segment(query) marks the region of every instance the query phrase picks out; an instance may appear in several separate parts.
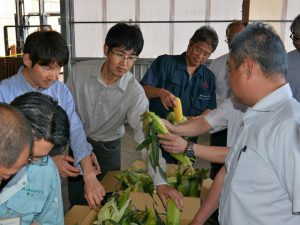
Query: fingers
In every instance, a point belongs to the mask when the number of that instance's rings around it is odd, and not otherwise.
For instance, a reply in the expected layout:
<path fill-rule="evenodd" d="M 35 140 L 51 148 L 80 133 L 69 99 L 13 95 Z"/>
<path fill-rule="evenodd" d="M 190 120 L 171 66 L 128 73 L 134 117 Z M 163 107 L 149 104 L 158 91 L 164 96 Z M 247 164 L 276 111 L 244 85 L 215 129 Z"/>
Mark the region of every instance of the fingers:
<path fill-rule="evenodd" d="M 163 106 L 168 112 L 169 110 L 169 108 L 166 102 L 164 101 L 162 101 Z"/>
<path fill-rule="evenodd" d="M 60 155 L 53 157 L 53 159 L 56 165 L 59 172 L 60 176 L 65 177 L 69 177 L 67 176 L 74 177 L 75 177 L 79 175 L 80 174 L 80 170 L 79 169 L 75 167 L 70 164 L 71 163 L 75 162 L 75 161 L 72 157 L 64 155 Z"/>
<path fill-rule="evenodd" d="M 62 169 L 64 177 L 65 176 L 72 177 L 76 177 L 80 174 L 80 170 L 77 168 L 67 163 L 65 163 Z"/>
<path fill-rule="evenodd" d="M 175 96 L 170 92 L 166 90 L 165 90 L 164 94 L 161 97 L 161 101 L 163 105 L 166 110 L 169 110 L 170 107 L 174 107 L 175 103 L 176 105 L 175 100 Z"/>
<path fill-rule="evenodd" d="M 183 197 L 182 193 L 179 192 L 174 189 L 172 189 L 169 193 L 169 197 L 173 199 L 178 209 L 180 209 L 182 211 L 184 206 Z"/>
<path fill-rule="evenodd" d="M 75 159 L 70 156 L 65 155 L 64 158 L 64 160 L 70 162 L 74 163 L 75 161 Z"/>
<path fill-rule="evenodd" d="M 94 185 L 93 187 L 89 187 L 85 186 L 85 197 L 88 203 L 90 208 L 95 210 L 98 211 L 101 204 L 101 200 L 102 201 L 105 194 L 105 191 L 102 185 L 98 182 L 99 183 L 94 183 Z"/>
<path fill-rule="evenodd" d="M 178 209 L 182 210 L 183 208 L 183 195 L 179 192 L 173 188 L 172 188 L 167 185 L 160 185 L 158 186 L 157 187 L 157 192 L 164 206 L 165 207 L 166 207 L 168 198 L 172 198 L 173 199 L 175 203 L 178 208 Z"/>

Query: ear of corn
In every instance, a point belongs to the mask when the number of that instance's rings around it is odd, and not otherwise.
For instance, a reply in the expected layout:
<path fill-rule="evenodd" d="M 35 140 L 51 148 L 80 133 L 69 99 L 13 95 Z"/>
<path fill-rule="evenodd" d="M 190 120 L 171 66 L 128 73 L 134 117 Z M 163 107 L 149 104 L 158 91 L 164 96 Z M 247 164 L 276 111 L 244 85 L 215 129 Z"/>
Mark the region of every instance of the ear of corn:
<path fill-rule="evenodd" d="M 180 225 L 180 212 L 175 203 L 173 199 L 169 198 L 167 201 L 167 215 L 166 219 L 167 225 Z"/>
<path fill-rule="evenodd" d="M 145 225 L 154 225 L 158 224 L 156 222 L 156 218 L 154 214 L 151 209 L 147 208 L 146 207 L 147 215 L 148 213 L 147 219 L 145 223 Z"/>
<path fill-rule="evenodd" d="M 181 153 L 170 153 L 172 156 L 173 157 L 176 159 L 182 164 L 189 167 L 193 168 L 193 161 L 187 156 Z"/>
<path fill-rule="evenodd" d="M 176 97 L 175 100 L 176 106 L 174 108 L 174 122 L 178 123 L 182 121 L 183 117 L 182 106 L 180 98 Z"/>
<path fill-rule="evenodd" d="M 159 116 L 158 116 L 153 112 L 145 112 L 143 116 L 143 128 L 145 136 L 145 140 L 137 147 L 137 150 L 141 150 L 146 147 L 148 151 L 149 159 L 150 162 L 155 172 L 158 167 L 159 171 L 163 177 L 166 177 L 164 173 L 159 164 L 159 154 L 160 148 L 159 141 L 157 135 L 158 134 L 167 134 L 168 132 L 167 128 L 165 126 Z M 173 156 L 172 157 L 176 158 L 179 162 L 186 166 L 192 167 L 193 163 L 190 158 L 185 155 L 181 153 L 169 153 Z M 180 103 L 180 107 L 181 109 L 181 105 Z"/>
<path fill-rule="evenodd" d="M 117 223 L 119 222 L 125 213 L 126 210 L 129 205 L 130 201 L 130 200 L 128 197 L 121 208 L 118 208 L 117 202 L 115 198 L 116 197 L 112 197 L 104 206 L 102 206 L 98 214 L 98 220 L 93 223 L 94 224 L 102 224 L 104 221 L 109 220 L 110 220 Z"/>

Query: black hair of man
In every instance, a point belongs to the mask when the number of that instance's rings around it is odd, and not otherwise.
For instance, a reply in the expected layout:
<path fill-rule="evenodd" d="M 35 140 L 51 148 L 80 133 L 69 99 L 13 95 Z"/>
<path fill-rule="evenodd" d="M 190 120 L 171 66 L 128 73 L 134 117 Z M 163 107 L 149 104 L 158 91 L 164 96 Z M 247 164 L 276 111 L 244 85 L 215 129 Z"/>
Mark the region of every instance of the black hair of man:
<path fill-rule="evenodd" d="M 129 25 L 125 23 L 119 23 L 110 28 L 110 29 L 107 34 L 105 41 L 105 43 L 109 48 L 109 50 L 111 50 L 115 47 L 124 47 L 126 51 L 127 50 L 133 50 L 133 54 L 134 53 L 138 56 L 142 50 L 144 45 L 144 41 L 142 33 L 140 29 L 137 25 Z"/>
<path fill-rule="evenodd" d="M 291 32 L 294 33 L 295 31 L 295 27 L 299 28 L 296 30 L 300 30 L 300 13 L 293 21 L 290 27 Z"/>
<path fill-rule="evenodd" d="M 25 54 L 29 54 L 30 59 L 32 62 L 32 68 L 36 63 L 42 66 L 48 66 L 54 64 L 55 62 L 60 66 L 67 65 L 69 58 L 69 52 L 67 44 L 65 40 L 59 32 L 53 31 L 37 31 L 30 34 L 26 39 L 23 52 Z"/>
<path fill-rule="evenodd" d="M 0 163 L 1 167 L 7 168 L 11 168 L 16 162 L 23 150 L 27 147 L 31 150 L 33 145 L 33 137 L 31 129 L 25 117 L 15 108 L 9 105 L 4 103 L 0 103 Z"/>
<path fill-rule="evenodd" d="M 243 21 L 239 20 L 235 20 L 229 24 L 228 25 L 226 29 L 226 37 L 228 34 L 228 32 L 231 27 L 236 25 L 240 25 L 244 27 L 245 28 L 247 26 Z"/>
<path fill-rule="evenodd" d="M 20 96 L 19 96 L 12 101 L 11 105 L 15 107 L 25 116 L 29 123 L 32 128 L 32 132 L 35 139 L 42 139 L 42 138 L 56 146 L 64 146 L 69 142 L 70 131 L 68 118 L 66 113 L 57 103 L 53 98 L 47 95 L 37 92 L 29 92 Z"/>
<path fill-rule="evenodd" d="M 217 33 L 216 33 L 215 29 L 209 26 L 203 26 L 198 29 L 197 29 L 191 38 L 190 41 L 189 45 L 191 45 L 200 42 L 204 42 L 208 44 L 210 44 L 214 52 L 219 42 Z"/>

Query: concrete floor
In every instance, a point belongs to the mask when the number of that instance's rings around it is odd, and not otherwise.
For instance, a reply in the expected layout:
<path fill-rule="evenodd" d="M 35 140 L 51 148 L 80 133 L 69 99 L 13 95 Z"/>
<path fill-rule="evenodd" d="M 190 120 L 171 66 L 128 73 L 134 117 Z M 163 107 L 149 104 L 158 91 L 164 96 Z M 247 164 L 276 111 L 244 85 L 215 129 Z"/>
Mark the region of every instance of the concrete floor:
<path fill-rule="evenodd" d="M 121 169 L 124 170 L 128 169 L 129 167 L 135 160 L 140 159 L 140 153 L 135 150 L 137 145 L 134 140 L 133 135 L 133 131 L 131 127 L 127 126 L 125 126 L 126 130 L 126 132 L 122 139 L 121 146 L 122 151 L 121 152 Z M 69 209 L 69 205 L 67 189 L 67 182 L 66 178 L 62 178 L 62 190 L 64 206 L 64 212 L 66 213 Z M 209 168 L 210 166 L 209 162 L 199 159 L 195 161 L 195 167 L 200 168 Z M 209 134 L 205 134 L 207 135 L 203 135 L 198 138 L 198 143 L 200 143 L 204 145 L 209 145 Z"/>

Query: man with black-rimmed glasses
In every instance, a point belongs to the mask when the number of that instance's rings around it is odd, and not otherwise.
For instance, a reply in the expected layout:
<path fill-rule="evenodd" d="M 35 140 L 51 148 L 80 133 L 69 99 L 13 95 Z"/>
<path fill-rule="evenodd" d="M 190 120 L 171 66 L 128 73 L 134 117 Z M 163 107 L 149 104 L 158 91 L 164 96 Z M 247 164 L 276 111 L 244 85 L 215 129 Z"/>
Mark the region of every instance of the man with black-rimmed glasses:
<path fill-rule="evenodd" d="M 300 103 L 300 50 L 300 13 L 293 21 L 290 27 L 291 33 L 290 38 L 292 39 L 295 50 L 289 52 L 287 55 L 288 64 L 287 79 L 291 87 L 291 89 L 293 93 L 293 97 L 297 99 Z"/>
<path fill-rule="evenodd" d="M 138 82 L 130 71 L 142 49 L 143 49 L 144 41 L 141 30 L 135 25 L 128 25 L 124 23 L 118 23 L 109 30 L 105 39 L 104 49 L 105 60 L 94 60 L 77 63 L 73 68 L 73 72 L 68 79 L 67 83 L 75 99 L 77 111 L 81 119 L 90 144 L 93 146 L 93 150 L 100 164 L 101 170 L 101 174 L 97 177 L 100 181 L 108 171 L 113 171 L 120 170 L 121 164 L 121 138 L 125 132 L 124 125 L 126 121 L 134 130 L 135 141 L 140 144 L 144 139 L 144 135 L 142 129 L 141 115 L 148 110 L 149 102 L 142 87 Z M 157 189 L 158 193 L 164 204 L 169 196 L 173 198 L 178 207 L 182 208 L 182 199 L 180 193 L 168 186 L 165 180 L 161 178 L 159 174 L 149 172 Z M 69 178 L 69 197 L 71 205 L 80 204 L 86 204 L 83 194 L 83 182 L 82 178 Z"/>

